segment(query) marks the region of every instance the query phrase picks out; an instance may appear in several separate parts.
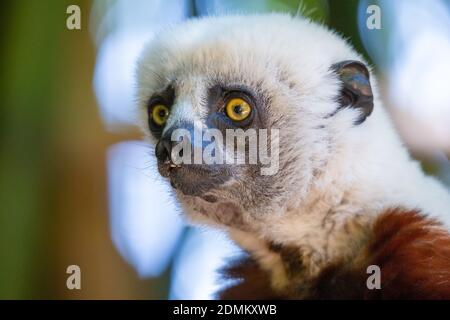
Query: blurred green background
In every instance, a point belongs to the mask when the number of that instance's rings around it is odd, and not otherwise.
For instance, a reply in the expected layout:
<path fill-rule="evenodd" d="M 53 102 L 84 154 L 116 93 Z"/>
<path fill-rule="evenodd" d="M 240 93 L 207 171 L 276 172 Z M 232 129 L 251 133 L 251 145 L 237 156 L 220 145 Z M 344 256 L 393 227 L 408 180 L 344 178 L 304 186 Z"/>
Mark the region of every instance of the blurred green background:
<path fill-rule="evenodd" d="M 3 2 L 0 14 L 1 32 L 0 61 L 1 65 L 0 169 L 0 299 L 42 298 L 59 299 L 120 299 L 148 299 L 169 297 L 170 265 L 158 276 L 145 279 L 139 277 L 132 267 L 120 256 L 111 239 L 109 224 L 107 149 L 119 142 L 140 139 L 140 134 L 132 125 L 122 124 L 119 130 L 110 129 L 103 118 L 93 87 L 93 78 L 102 37 L 116 28 L 114 21 L 106 25 L 99 22 L 116 3 L 115 1 L 20 0 Z M 302 1 L 302 12 L 340 32 L 377 67 L 382 91 L 388 92 L 390 64 L 370 53 L 370 38 L 364 46 L 358 25 L 358 0 L 333 1 Z M 448 139 L 446 130 L 440 132 L 444 139 L 437 149 L 413 148 L 414 154 L 422 160 L 427 170 L 445 180 L 449 177 L 448 163 L 445 158 Z M 273 1 L 222 1 L 225 7 L 245 11 L 282 11 L 297 14 L 300 1 Z M 67 290 L 66 285 L 66 267 L 72 264 L 78 264 L 82 270 L 82 290 Z M 76 3 L 81 9 L 81 30 L 67 30 L 66 25 L 66 7 Z M 389 52 L 388 39 L 389 25 L 387 21 L 375 40 L 380 52 Z M 217 6 L 217 1 L 197 1 L 189 4 L 190 15 L 200 15 L 211 6 Z M 412 123 L 407 111 L 398 111 L 387 103 L 400 128 L 402 119 Z M 416 141 L 408 132 L 401 131 L 407 141 Z M 121 9 L 135 6 L 134 1 L 129 1 Z M 432 145 L 434 140 L 430 135 L 425 145 Z M 166 12 L 156 12 L 161 15 L 170 14 L 169 8 Z"/>

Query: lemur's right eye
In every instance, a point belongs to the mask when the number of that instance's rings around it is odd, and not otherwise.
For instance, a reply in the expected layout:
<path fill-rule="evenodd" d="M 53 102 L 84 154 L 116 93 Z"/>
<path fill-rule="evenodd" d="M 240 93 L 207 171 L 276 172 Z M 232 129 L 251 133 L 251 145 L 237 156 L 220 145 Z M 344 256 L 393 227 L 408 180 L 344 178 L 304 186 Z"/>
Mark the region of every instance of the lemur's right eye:
<path fill-rule="evenodd" d="M 159 127 L 163 127 L 165 124 L 168 118 L 170 111 L 168 107 L 166 105 L 162 104 L 156 104 L 151 107 L 151 113 L 150 111 L 151 116 L 151 120 L 155 125 Z"/>

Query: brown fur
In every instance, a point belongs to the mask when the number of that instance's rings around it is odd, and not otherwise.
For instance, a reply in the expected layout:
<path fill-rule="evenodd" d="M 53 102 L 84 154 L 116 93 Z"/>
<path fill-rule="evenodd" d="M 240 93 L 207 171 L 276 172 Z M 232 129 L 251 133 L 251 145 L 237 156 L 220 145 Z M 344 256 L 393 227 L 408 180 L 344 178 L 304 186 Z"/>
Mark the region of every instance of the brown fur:
<path fill-rule="evenodd" d="M 269 274 L 261 269 L 257 263 L 250 256 L 246 256 L 235 260 L 228 265 L 223 271 L 226 278 L 238 281 L 238 283 L 224 289 L 218 294 L 218 298 L 223 300 L 238 299 L 249 299 L 253 300 L 270 299 L 281 299 L 286 298 L 271 289 Z"/>
<path fill-rule="evenodd" d="M 399 209 L 391 209 L 382 214 L 374 224 L 372 236 L 368 243 L 352 261 L 332 264 L 327 267 L 309 285 L 310 289 L 306 299 L 450 299 L 450 234 L 437 222 L 424 216 L 418 211 L 410 211 Z M 291 296 L 274 292 L 269 286 L 269 275 L 259 268 L 257 264 L 248 258 L 239 264 L 235 264 L 227 271 L 230 277 L 243 279 L 239 284 L 226 289 L 219 294 L 221 298 L 228 299 L 295 298 Z M 371 275 L 366 272 L 369 265 L 378 265 L 381 270 L 381 289 L 369 290 L 366 285 L 367 278 Z"/>

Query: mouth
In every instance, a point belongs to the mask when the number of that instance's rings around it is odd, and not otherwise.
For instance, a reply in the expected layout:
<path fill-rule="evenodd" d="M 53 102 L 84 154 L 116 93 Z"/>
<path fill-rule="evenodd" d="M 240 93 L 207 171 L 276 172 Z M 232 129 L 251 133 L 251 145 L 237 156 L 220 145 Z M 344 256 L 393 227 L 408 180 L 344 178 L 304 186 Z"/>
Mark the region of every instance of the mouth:
<path fill-rule="evenodd" d="M 202 196 L 209 191 L 210 191 L 219 187 L 227 181 L 231 177 L 227 169 L 223 166 L 190 164 L 176 165 L 169 161 L 162 163 L 158 163 L 158 170 L 162 176 L 168 178 L 172 187 L 185 195 L 194 196 Z"/>

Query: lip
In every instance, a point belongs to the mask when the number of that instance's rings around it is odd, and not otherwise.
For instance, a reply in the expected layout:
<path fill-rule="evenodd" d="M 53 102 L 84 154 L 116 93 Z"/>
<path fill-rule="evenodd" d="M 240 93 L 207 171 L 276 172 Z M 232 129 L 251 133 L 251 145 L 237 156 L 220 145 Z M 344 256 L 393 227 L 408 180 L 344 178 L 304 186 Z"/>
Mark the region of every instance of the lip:
<path fill-rule="evenodd" d="M 170 177 L 172 171 L 180 167 L 180 166 L 177 165 L 172 163 L 171 161 L 167 161 L 163 163 L 158 162 L 158 170 L 161 176 L 166 177 L 166 178 Z"/>
<path fill-rule="evenodd" d="M 183 194 L 188 195 L 200 196 L 209 190 L 216 188 L 226 182 L 230 176 L 228 172 L 224 167 L 220 167 L 208 165 L 198 165 L 194 164 L 188 165 L 176 165 L 169 162 L 158 163 L 158 170 L 162 176 L 168 178 L 172 187 L 182 192 Z"/>

